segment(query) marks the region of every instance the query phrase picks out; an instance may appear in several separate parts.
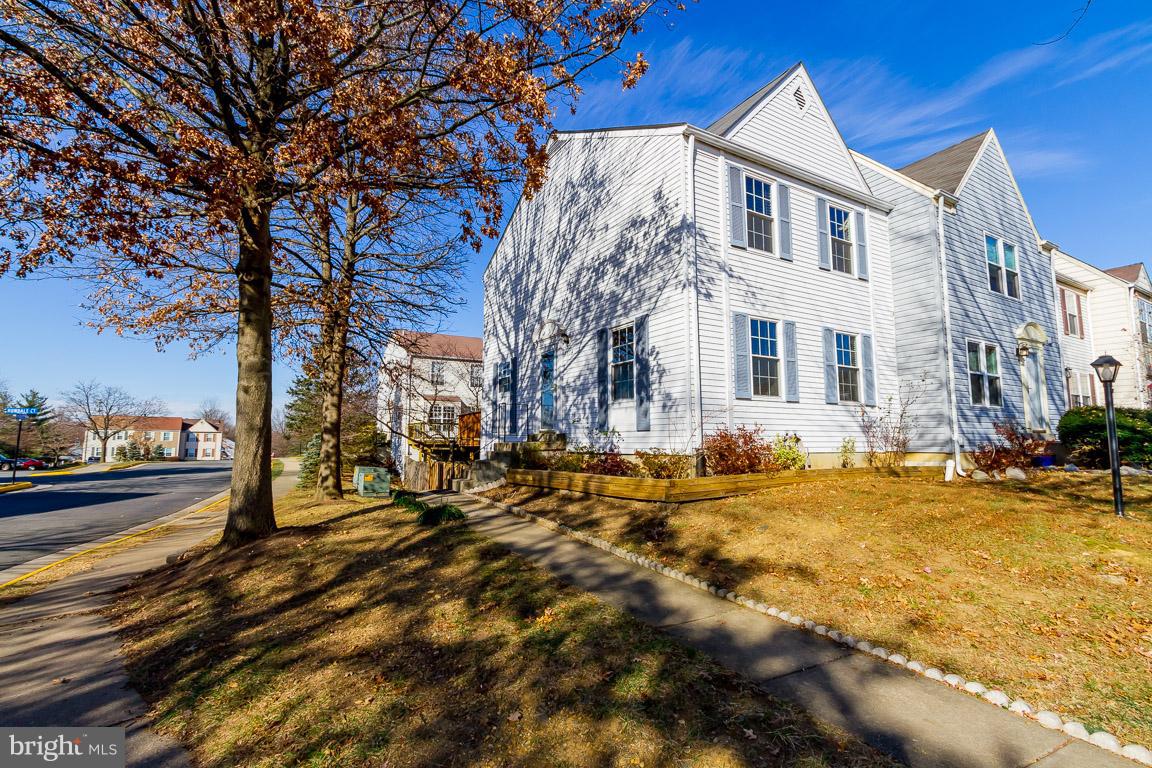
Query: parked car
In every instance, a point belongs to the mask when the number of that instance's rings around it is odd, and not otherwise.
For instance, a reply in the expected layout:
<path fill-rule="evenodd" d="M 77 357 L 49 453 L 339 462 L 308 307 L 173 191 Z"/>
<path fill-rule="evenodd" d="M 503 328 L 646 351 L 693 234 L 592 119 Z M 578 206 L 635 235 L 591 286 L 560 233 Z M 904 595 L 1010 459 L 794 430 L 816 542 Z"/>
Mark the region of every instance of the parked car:
<path fill-rule="evenodd" d="M 0 472 L 5 471 L 12 471 L 12 460 L 4 454 L 0 454 Z"/>
<path fill-rule="evenodd" d="M 39 459 L 33 458 L 22 458 L 17 460 L 16 464 L 18 469 L 27 470 L 41 470 L 46 468 L 47 466 L 44 462 Z"/>

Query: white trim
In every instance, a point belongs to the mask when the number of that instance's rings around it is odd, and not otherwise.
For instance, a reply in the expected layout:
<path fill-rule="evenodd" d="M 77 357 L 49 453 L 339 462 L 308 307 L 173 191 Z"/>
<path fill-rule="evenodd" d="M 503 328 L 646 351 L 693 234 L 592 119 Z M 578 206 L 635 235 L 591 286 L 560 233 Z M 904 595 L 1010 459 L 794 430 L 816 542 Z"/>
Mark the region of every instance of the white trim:
<path fill-rule="evenodd" d="M 608 326 L 608 371 L 609 405 L 633 403 L 636 401 L 636 382 L 637 360 L 635 331 L 636 319 L 628 319 Z M 620 398 L 615 397 L 614 384 L 612 375 L 613 369 L 613 351 L 615 347 L 613 343 L 613 335 L 616 331 L 625 329 L 632 328 L 632 358 L 630 362 L 632 366 L 632 397 Z"/>
<path fill-rule="evenodd" d="M 877 172 L 907 187 L 911 190 L 930 198 L 934 197 L 940 190 L 936 190 L 882 163 L 872 158 L 853 150 L 849 150 L 853 157 L 859 161 L 863 161 Z"/>
<path fill-rule="evenodd" d="M 772 175 L 759 172 L 742 164 L 730 163 L 730 166 L 740 169 L 742 195 L 747 196 L 746 184 L 749 177 L 769 186 L 769 206 L 772 211 L 771 220 L 771 234 L 773 250 L 765 250 L 751 246 L 751 233 L 748 223 L 748 218 L 749 209 L 745 203 L 743 207 L 745 218 L 742 223 L 745 233 L 745 245 L 741 246 L 730 243 L 731 247 L 746 251 L 750 253 L 764 254 L 777 259 L 783 260 L 779 254 L 780 238 L 779 231 L 779 217 L 777 209 L 779 201 L 779 180 Z M 756 215 L 764 215 L 752 211 Z"/>

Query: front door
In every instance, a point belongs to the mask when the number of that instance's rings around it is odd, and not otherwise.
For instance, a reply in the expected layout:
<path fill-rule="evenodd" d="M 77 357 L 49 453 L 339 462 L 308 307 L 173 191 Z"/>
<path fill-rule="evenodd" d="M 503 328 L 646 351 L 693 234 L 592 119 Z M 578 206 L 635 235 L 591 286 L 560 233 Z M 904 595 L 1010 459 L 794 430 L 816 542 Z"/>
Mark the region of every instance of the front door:
<path fill-rule="evenodd" d="M 1045 384 L 1042 367 L 1041 350 L 1037 349 L 1030 349 L 1023 362 L 1023 378 L 1024 394 L 1026 406 L 1025 411 L 1027 428 L 1032 431 L 1047 431 L 1044 407 L 1046 397 Z"/>
<path fill-rule="evenodd" d="M 555 374 L 555 354 L 552 350 L 543 354 L 541 360 L 541 373 L 540 427 L 542 431 L 555 429 L 555 394 L 554 390 Z"/>

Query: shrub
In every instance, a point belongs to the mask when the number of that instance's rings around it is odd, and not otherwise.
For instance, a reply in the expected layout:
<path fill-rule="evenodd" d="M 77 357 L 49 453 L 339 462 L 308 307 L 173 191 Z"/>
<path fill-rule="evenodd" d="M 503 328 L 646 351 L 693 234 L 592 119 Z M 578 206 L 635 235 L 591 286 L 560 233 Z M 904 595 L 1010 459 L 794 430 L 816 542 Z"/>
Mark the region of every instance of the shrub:
<path fill-rule="evenodd" d="M 657 479 L 677 479 L 689 477 L 694 463 L 694 457 L 690 455 L 670 453 L 657 448 L 646 451 L 637 451 L 635 455 L 642 471 L 645 476 Z"/>
<path fill-rule="evenodd" d="M 1072 408 L 1063 415 L 1058 424 L 1058 436 L 1072 462 L 1088 467 L 1104 468 L 1108 466 L 1107 438 L 1105 408 L 1097 406 Z M 1144 409 L 1116 408 L 1117 433 L 1121 461 L 1136 464 L 1152 464 L 1152 411 Z"/>
<path fill-rule="evenodd" d="M 841 468 L 851 468 L 855 466 L 856 441 L 851 437 L 847 437 L 842 440 L 839 451 L 840 464 Z"/>
<path fill-rule="evenodd" d="M 770 447 L 770 452 L 761 470 L 767 472 L 804 469 L 807 463 L 807 456 L 802 446 L 801 440 L 797 434 L 774 435 Z"/>
<path fill-rule="evenodd" d="M 638 476 L 639 467 L 621 456 L 618 451 L 613 450 L 608 452 L 599 454 L 591 454 L 584 464 L 581 471 L 592 474 L 628 477 Z"/>
<path fill-rule="evenodd" d="M 706 437 L 703 444 L 708 473 L 714 475 L 727 475 L 760 472 L 771 449 L 761 436 L 761 429 L 739 426 L 735 430 L 723 428 Z"/>
<path fill-rule="evenodd" d="M 971 457 L 978 468 L 987 472 L 1014 467 L 1026 468 L 1031 466 L 1033 457 L 1043 452 L 1047 442 L 1020 427 L 1015 421 L 996 422 L 994 428 L 998 438 L 979 446 L 971 452 Z"/>
<path fill-rule="evenodd" d="M 563 451 L 552 454 L 544 460 L 544 464 L 545 468 L 555 471 L 578 472 L 583 471 L 584 466 L 588 459 L 588 454 L 577 451 Z"/>

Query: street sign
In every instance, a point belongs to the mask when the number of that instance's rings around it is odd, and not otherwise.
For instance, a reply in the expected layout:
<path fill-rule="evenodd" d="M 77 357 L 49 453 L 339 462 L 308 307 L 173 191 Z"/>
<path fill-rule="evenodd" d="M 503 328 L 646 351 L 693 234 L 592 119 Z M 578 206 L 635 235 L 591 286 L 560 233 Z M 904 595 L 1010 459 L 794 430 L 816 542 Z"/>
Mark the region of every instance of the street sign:
<path fill-rule="evenodd" d="M 36 416 L 39 412 L 39 407 L 5 407 L 4 412 L 9 415 L 15 416 L 17 420 L 22 421 L 29 416 Z"/>

